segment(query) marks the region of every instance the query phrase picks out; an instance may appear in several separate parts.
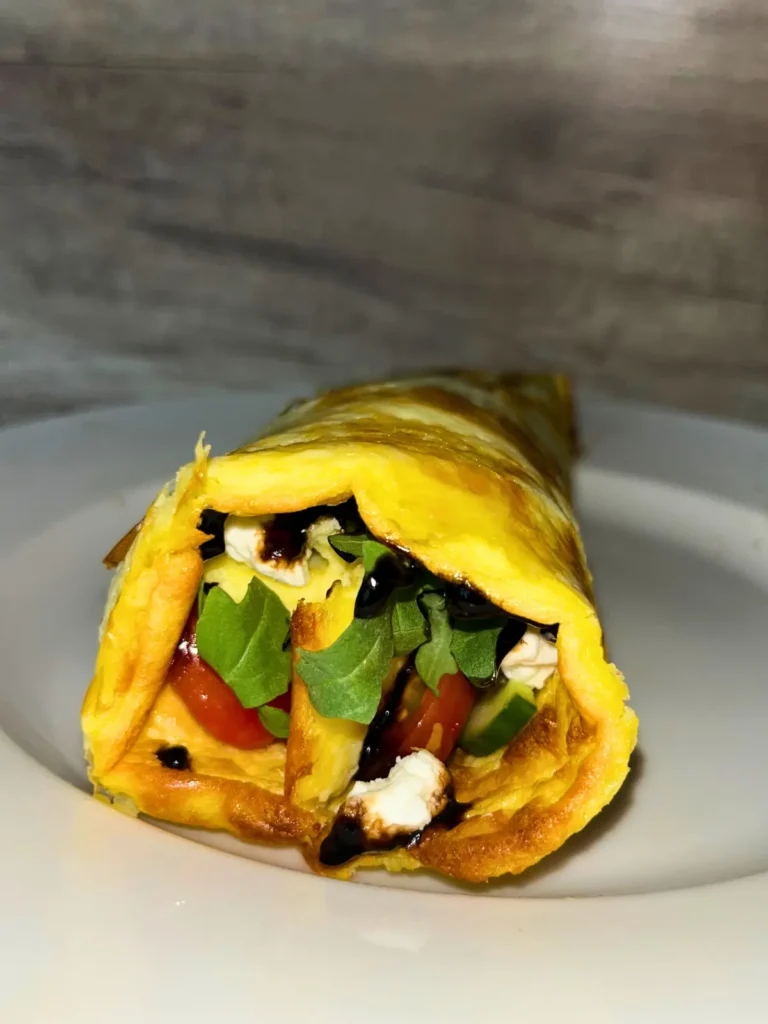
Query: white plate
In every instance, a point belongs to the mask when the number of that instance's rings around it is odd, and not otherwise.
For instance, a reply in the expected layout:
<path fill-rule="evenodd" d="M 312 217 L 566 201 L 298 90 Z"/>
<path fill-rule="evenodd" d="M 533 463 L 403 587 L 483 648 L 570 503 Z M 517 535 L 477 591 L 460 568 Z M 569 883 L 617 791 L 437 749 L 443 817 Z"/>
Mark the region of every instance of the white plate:
<path fill-rule="evenodd" d="M 107 578 L 98 561 L 116 537 L 142 513 L 150 495 L 189 455 L 202 426 L 218 452 L 232 446 L 285 403 L 287 395 L 228 395 L 193 403 L 101 412 L 0 433 L 0 962 L 0 1020 L 7 1023 L 118 1024 L 277 1019 L 322 1022 L 462 1021 L 488 1019 L 622 1021 L 765 1021 L 763 969 L 768 960 L 768 758 L 765 659 L 768 599 L 768 435 L 752 429 L 588 399 L 581 403 L 587 454 L 578 474 L 581 519 L 613 656 L 626 673 L 641 722 L 640 751 L 631 780 L 608 811 L 556 855 L 517 881 L 471 890 L 422 875 L 402 877 L 362 873 L 362 885 L 325 881 L 304 872 L 298 857 L 189 832 L 195 842 L 122 816 L 86 796 L 78 723 L 79 706 L 90 672 Z"/>

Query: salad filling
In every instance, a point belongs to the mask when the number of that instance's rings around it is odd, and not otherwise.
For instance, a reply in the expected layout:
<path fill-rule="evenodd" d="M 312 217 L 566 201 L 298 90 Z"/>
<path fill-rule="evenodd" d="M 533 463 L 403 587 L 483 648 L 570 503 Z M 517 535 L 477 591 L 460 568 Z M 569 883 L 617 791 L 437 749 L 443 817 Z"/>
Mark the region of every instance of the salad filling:
<path fill-rule="evenodd" d="M 390 547 L 370 534 L 351 500 L 336 506 L 323 506 L 295 513 L 242 517 L 206 510 L 201 518 L 203 583 L 169 670 L 168 681 L 200 725 L 219 741 L 250 751 L 285 741 L 291 728 L 292 677 L 301 679 L 315 713 L 329 719 L 345 719 L 367 727 L 357 768 L 320 852 L 322 864 L 340 864 L 360 854 L 417 843 L 426 828 L 456 825 L 464 809 L 453 800 L 448 764 L 457 751 L 482 758 L 506 746 L 537 712 L 537 696 L 557 670 L 557 624 L 536 624 L 505 612 L 465 582 L 439 579 L 405 552 Z M 337 587 L 348 588 L 354 618 L 334 642 L 320 650 L 292 647 L 290 622 L 300 603 L 323 603 Z M 168 769 L 186 770 L 192 761 L 186 747 L 158 749 L 157 758 Z"/>

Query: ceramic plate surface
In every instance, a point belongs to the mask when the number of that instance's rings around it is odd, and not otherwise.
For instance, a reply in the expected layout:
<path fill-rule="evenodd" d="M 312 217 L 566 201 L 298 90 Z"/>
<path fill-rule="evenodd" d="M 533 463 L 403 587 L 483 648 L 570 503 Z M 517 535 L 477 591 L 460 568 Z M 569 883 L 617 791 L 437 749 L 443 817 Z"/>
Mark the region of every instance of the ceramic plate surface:
<path fill-rule="evenodd" d="M 576 480 L 580 518 L 611 652 L 629 682 L 642 730 L 630 780 L 610 807 L 560 851 L 518 880 L 477 888 L 453 885 L 428 875 L 359 874 L 359 884 L 324 880 L 308 874 L 297 854 L 129 819 L 88 797 L 77 715 L 96 651 L 96 633 L 108 580 L 99 558 L 144 509 L 161 484 L 189 457 L 201 428 L 218 453 L 238 444 L 294 396 L 288 394 L 218 395 L 194 402 L 106 411 L 4 431 L 0 436 L 0 1016 L 4 1024 L 162 1024 L 279 1019 L 321 1022 L 466 1021 L 482 1018 L 603 1022 L 768 1020 L 763 976 L 768 959 L 768 688 L 765 669 L 768 605 L 768 433 L 739 426 L 580 397 L 585 454 Z"/>

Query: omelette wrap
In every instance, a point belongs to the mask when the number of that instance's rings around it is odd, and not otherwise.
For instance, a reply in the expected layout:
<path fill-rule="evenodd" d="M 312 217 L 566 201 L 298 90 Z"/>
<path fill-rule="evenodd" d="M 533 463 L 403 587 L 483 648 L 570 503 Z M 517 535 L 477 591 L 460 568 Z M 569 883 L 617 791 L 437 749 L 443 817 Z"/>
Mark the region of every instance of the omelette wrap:
<path fill-rule="evenodd" d="M 610 802 L 626 777 L 638 726 L 621 673 L 608 662 L 570 495 L 575 438 L 570 390 L 564 377 L 452 373 L 351 387 L 293 404 L 259 436 L 231 454 L 213 457 L 200 440 L 194 456 L 105 560 L 113 569 L 94 676 L 81 711 L 86 754 L 96 794 L 129 811 L 184 825 L 227 831 L 245 840 L 298 845 L 314 871 L 341 877 L 374 865 L 397 871 L 424 867 L 471 882 L 523 871 L 557 848 Z"/>

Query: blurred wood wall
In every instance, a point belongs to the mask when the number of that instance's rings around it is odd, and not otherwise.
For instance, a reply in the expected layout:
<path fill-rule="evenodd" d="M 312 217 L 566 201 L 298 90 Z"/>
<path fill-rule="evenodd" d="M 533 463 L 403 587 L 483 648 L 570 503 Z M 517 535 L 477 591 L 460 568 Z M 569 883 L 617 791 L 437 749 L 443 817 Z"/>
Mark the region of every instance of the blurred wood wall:
<path fill-rule="evenodd" d="M 429 364 L 562 367 L 615 392 L 768 421 L 768 7 L 760 0 L 315 0 L 0 0 L 0 417 L 9 420 L 91 404 L 175 395 L 214 386 L 254 387 L 291 377 L 322 383 Z"/>

